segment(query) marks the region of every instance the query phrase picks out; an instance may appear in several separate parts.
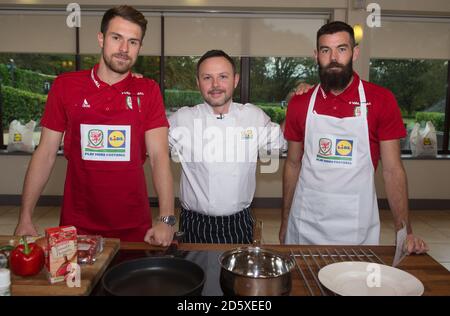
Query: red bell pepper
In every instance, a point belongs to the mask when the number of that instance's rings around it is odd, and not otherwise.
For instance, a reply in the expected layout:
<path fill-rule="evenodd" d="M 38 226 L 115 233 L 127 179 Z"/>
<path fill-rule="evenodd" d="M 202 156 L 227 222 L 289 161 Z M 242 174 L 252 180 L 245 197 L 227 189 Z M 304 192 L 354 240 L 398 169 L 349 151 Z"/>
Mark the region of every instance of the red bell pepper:
<path fill-rule="evenodd" d="M 28 244 L 25 237 L 22 237 L 23 244 L 17 246 L 10 254 L 10 267 L 13 273 L 20 276 L 31 276 L 36 274 L 40 272 L 43 267 L 44 263 L 44 252 L 42 248 L 36 244 L 32 243 Z"/>

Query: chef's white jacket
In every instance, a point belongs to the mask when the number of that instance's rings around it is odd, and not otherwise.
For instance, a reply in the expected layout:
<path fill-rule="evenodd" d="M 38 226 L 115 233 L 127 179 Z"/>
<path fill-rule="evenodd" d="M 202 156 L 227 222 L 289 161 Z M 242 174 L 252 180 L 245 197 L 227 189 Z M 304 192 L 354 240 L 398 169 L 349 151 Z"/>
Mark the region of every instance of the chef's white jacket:
<path fill-rule="evenodd" d="M 279 166 L 279 153 L 288 147 L 278 124 L 271 122 L 270 118 L 257 106 L 250 104 L 241 104 L 232 102 L 228 113 L 221 115 L 214 114 L 212 107 L 206 103 L 201 104 L 191 107 L 184 107 L 168 117 L 170 124 L 169 135 L 169 142 L 173 159 L 181 162 L 182 168 L 180 187 L 180 200 L 183 208 L 212 216 L 224 216 L 234 214 L 250 206 L 253 198 L 256 186 L 256 172 L 258 153 L 264 157 L 265 164 L 261 165 L 260 172 L 276 172 Z"/>

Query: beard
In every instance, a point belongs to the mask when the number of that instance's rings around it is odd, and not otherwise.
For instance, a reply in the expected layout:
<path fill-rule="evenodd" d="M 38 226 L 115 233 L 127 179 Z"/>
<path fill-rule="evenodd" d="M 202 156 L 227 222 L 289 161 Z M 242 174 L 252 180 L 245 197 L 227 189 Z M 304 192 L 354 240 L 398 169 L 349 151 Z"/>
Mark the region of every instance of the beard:
<path fill-rule="evenodd" d="M 331 90 L 335 90 L 339 91 L 344 90 L 347 86 L 351 79 L 353 74 L 352 59 L 350 59 L 349 63 L 345 65 L 335 62 L 331 62 L 328 66 L 323 66 L 319 63 L 318 67 L 319 69 L 319 75 L 322 87 L 325 92 L 329 92 Z M 338 69 L 331 69 L 336 68 Z"/>
<path fill-rule="evenodd" d="M 122 54 L 118 53 L 110 55 L 111 56 L 106 56 L 104 52 L 102 52 L 102 56 L 106 66 L 113 71 L 120 74 L 124 74 L 128 72 L 133 66 L 135 62 L 126 54 Z M 123 58 L 125 59 L 118 59 L 115 57 Z"/>
<path fill-rule="evenodd" d="M 226 92 L 226 90 L 219 89 L 215 90 L 214 89 L 210 91 L 209 90 L 207 95 L 203 96 L 205 100 L 210 106 L 215 107 L 219 107 L 223 106 L 229 102 L 232 98 L 232 95 L 228 95 Z M 213 93 L 215 92 L 219 92 L 223 93 L 223 96 L 217 99 L 213 98 L 209 96 L 209 93 Z"/>

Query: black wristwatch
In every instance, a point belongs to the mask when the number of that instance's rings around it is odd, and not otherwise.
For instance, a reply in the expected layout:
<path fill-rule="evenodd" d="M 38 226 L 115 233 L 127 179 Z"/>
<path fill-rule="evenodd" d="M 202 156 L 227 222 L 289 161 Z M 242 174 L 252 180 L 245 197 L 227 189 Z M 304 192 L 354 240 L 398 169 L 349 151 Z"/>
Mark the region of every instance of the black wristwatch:
<path fill-rule="evenodd" d="M 176 223 L 176 216 L 172 215 L 168 215 L 170 216 L 161 216 L 159 217 L 159 221 L 164 223 L 170 226 L 174 226 Z"/>

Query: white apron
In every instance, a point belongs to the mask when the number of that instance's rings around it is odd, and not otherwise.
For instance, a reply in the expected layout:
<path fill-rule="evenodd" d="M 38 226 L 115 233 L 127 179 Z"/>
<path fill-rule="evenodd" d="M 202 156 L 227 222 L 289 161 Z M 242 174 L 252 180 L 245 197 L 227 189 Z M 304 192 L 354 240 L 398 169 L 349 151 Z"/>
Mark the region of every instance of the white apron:
<path fill-rule="evenodd" d="M 380 223 L 374 181 L 374 169 L 371 159 L 367 115 L 366 100 L 363 86 L 360 80 L 358 89 L 360 102 L 360 116 L 341 118 L 318 114 L 313 111 L 319 85 L 315 89 L 310 100 L 306 119 L 304 148 L 304 152 L 299 180 L 297 184 L 290 212 L 285 243 L 291 244 L 352 245 L 358 244 L 377 245 L 379 241 Z"/>

